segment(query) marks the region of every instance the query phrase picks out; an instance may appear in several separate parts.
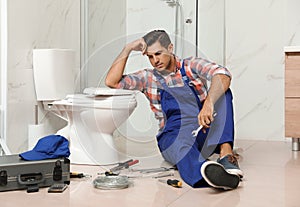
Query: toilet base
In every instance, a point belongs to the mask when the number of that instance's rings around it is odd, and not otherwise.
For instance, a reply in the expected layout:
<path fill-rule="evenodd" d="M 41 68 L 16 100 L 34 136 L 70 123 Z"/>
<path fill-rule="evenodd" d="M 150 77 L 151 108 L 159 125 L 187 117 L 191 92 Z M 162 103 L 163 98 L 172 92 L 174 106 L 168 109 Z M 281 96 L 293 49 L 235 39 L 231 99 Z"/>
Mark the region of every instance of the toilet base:
<path fill-rule="evenodd" d="M 69 158 L 72 164 L 76 164 L 99 165 L 107 165 L 119 163 L 119 159 L 118 152 L 116 149 L 112 135 L 108 134 L 105 134 L 97 132 L 88 132 L 84 129 L 78 129 L 73 126 L 67 126 L 60 130 L 56 133 L 65 137 L 69 139 L 71 145 L 69 146 L 71 154 Z M 86 142 L 83 141 L 86 140 Z"/>

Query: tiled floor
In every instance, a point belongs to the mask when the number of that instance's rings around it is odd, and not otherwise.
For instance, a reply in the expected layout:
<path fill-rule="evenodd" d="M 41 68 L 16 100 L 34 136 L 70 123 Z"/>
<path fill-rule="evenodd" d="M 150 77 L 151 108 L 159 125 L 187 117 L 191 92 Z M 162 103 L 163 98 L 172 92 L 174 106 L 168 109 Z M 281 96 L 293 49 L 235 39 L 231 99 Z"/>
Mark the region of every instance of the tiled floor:
<path fill-rule="evenodd" d="M 23 191 L 0 192 L 0 207 L 32 206 L 46 207 L 61 206 L 82 207 L 87 206 L 128 207 L 163 207 L 167 206 L 174 207 L 189 206 L 193 207 L 197 206 L 206 207 L 214 206 L 231 207 L 239 206 L 244 207 L 264 207 L 268 206 L 275 207 L 285 207 L 300 206 L 300 152 L 291 152 L 291 142 L 252 141 L 237 140 L 236 145 L 240 150 L 240 165 L 246 175 L 237 190 L 221 191 L 210 188 L 193 189 L 184 183 L 182 188 L 177 189 L 157 181 L 157 179 L 141 177 L 132 179 L 132 183 L 128 188 L 120 190 L 101 190 L 93 187 L 92 182 L 99 172 L 103 172 L 107 167 L 75 165 L 71 167 L 72 171 L 82 172 L 92 175 L 92 178 L 72 179 L 70 186 L 64 193 L 58 194 L 51 194 L 47 193 L 47 188 L 40 189 L 39 192 L 29 194 Z M 166 166 L 161 157 L 152 150 L 150 157 L 145 155 L 150 152 L 146 150 L 140 150 L 138 158 L 141 162 L 133 168 L 142 168 Z M 174 178 L 180 179 L 176 171 Z M 132 172 L 125 171 L 123 172 L 132 175 Z"/>

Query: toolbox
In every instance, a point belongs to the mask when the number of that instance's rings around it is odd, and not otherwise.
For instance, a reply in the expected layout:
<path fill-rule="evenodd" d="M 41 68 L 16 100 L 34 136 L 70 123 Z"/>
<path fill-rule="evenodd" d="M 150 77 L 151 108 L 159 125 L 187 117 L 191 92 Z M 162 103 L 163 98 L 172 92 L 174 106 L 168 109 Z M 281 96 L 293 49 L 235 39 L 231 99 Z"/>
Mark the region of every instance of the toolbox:
<path fill-rule="evenodd" d="M 70 160 L 66 158 L 49 159 L 43 160 L 33 161 L 29 161 L 21 159 L 18 154 L 14 155 L 8 155 L 0 156 L 0 192 L 3 191 L 16 190 L 27 189 L 27 192 L 37 192 L 39 189 L 39 187 L 48 187 L 55 183 L 61 183 L 70 184 Z"/>

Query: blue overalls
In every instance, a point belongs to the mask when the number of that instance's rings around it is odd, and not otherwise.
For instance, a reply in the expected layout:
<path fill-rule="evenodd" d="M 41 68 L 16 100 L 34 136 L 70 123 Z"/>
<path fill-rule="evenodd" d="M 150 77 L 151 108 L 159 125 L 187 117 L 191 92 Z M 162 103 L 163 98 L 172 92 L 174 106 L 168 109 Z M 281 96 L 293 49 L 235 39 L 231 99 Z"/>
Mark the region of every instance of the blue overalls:
<path fill-rule="evenodd" d="M 196 91 L 192 86 L 188 85 L 190 81 L 186 75 L 183 62 L 181 72 L 184 82 L 184 86 L 180 87 L 168 87 L 165 82 L 164 78 L 154 69 L 154 74 L 158 79 L 162 87 L 160 92 L 161 100 L 161 106 L 165 116 L 165 126 L 159 133 L 157 136 L 158 146 L 165 160 L 176 166 L 183 180 L 192 187 L 201 187 L 202 177 L 200 170 L 202 164 L 206 161 L 208 157 L 214 153 L 219 153 L 219 145 L 223 143 L 230 143 L 233 147 L 234 133 L 232 95 L 230 89 L 219 99 L 215 105 L 215 110 L 217 114 L 212 124 L 205 134 L 201 130 L 196 137 L 192 136 L 191 132 L 199 127 L 197 116 L 202 108 L 202 104 L 199 99 Z"/>

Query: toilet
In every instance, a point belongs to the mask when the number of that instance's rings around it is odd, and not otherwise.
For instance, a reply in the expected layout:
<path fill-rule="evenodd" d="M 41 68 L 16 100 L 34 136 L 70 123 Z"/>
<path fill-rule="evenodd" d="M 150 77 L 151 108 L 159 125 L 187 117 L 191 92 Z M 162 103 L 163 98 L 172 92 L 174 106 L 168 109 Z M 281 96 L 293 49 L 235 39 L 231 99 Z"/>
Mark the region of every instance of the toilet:
<path fill-rule="evenodd" d="M 122 124 L 127 120 L 137 106 L 136 96 L 136 92 L 127 90 L 96 87 L 85 88 L 81 94 L 74 92 L 76 87 L 75 80 L 75 51 L 67 49 L 33 49 L 33 67 L 35 88 L 37 101 L 41 102 L 45 110 L 49 111 L 67 122 L 65 127 L 57 131 L 58 134 L 63 136 L 70 140 L 70 159 L 71 163 L 78 164 L 103 165 L 114 164 L 120 162 L 119 157 L 113 137 L 113 132 Z"/>

